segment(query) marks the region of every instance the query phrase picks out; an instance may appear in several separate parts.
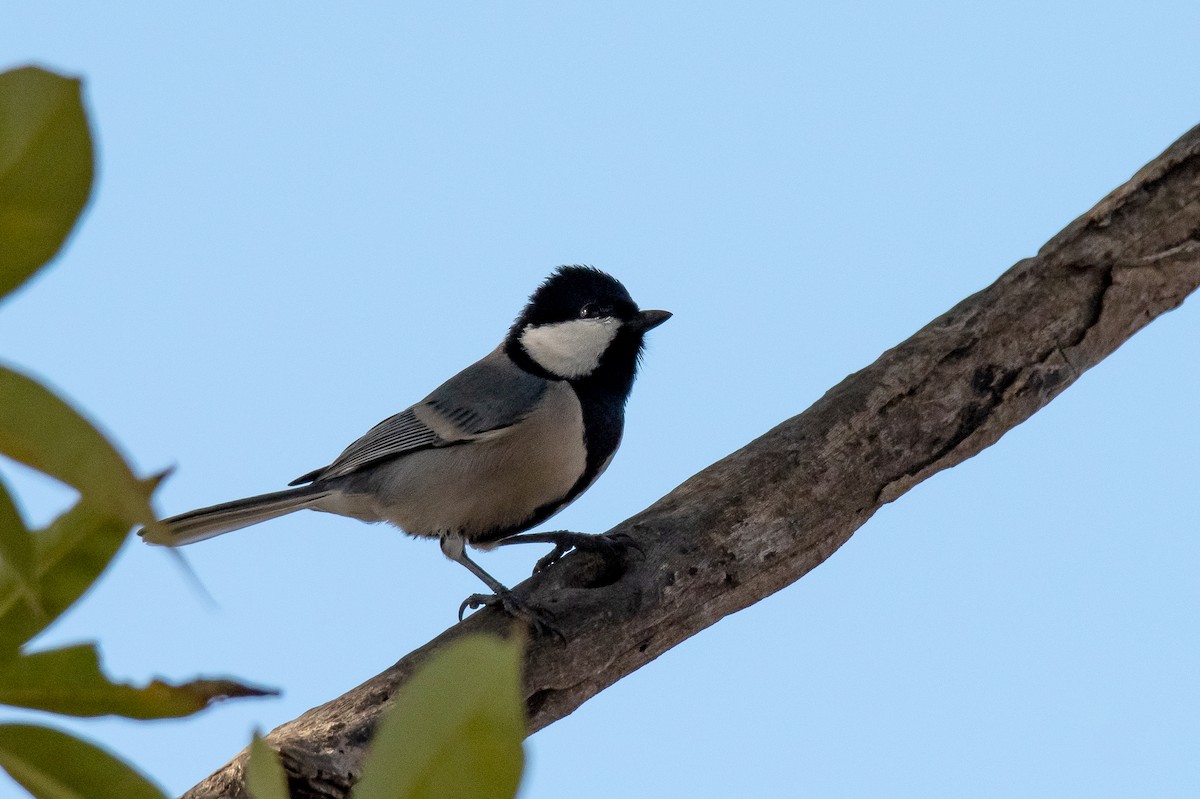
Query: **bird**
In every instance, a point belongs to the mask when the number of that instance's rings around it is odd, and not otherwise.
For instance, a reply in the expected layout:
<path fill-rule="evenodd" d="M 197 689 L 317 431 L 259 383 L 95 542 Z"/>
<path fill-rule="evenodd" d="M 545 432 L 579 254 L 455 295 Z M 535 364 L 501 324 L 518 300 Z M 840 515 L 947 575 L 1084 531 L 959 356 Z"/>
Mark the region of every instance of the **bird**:
<path fill-rule="evenodd" d="M 194 543 L 308 508 L 370 522 L 388 522 L 411 536 L 438 538 L 443 555 L 467 568 L 493 592 L 469 596 L 458 612 L 493 604 L 539 628 L 548 628 L 546 617 L 524 603 L 467 555 L 467 546 L 482 550 L 518 543 L 553 543 L 554 550 L 539 561 L 535 573 L 575 548 L 609 553 L 622 544 L 607 536 L 564 531 L 528 533 L 578 498 L 609 466 L 622 438 L 626 405 L 642 358 L 645 334 L 673 316 L 666 310 L 641 310 L 618 279 L 592 266 L 559 266 L 537 287 L 501 342 L 493 351 L 450 378 L 419 402 L 375 425 L 330 463 L 292 480 L 290 488 L 193 510 L 165 519 L 161 528 L 140 531 L 147 543 L 172 547 Z"/>

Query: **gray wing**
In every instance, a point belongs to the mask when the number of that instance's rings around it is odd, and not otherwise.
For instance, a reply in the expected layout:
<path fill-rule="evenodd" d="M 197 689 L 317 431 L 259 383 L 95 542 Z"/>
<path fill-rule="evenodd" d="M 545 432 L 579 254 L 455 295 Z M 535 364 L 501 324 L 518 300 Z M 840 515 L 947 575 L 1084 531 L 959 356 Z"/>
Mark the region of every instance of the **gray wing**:
<path fill-rule="evenodd" d="M 375 462 L 418 450 L 461 443 L 521 422 L 536 406 L 547 389 L 546 381 L 519 368 L 504 353 L 502 347 L 448 380 L 419 403 L 379 423 L 348 447 L 332 464 L 297 478 L 291 485 L 344 476 Z"/>
<path fill-rule="evenodd" d="M 331 464 L 303 475 L 288 484 L 293 486 L 319 479 L 333 478 L 348 474 L 367 464 L 396 455 L 445 443 L 438 435 L 415 416 L 415 408 L 410 408 L 379 423 L 354 442 Z"/>

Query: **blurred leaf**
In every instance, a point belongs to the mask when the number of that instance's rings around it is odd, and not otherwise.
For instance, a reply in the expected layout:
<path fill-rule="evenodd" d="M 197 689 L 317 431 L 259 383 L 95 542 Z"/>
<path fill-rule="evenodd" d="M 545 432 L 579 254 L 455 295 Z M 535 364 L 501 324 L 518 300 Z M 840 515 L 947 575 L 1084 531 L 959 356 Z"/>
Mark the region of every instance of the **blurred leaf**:
<path fill-rule="evenodd" d="M 247 686 L 228 680 L 200 679 L 177 685 L 156 680 L 143 687 L 112 682 L 102 673 L 97 652 L 93 644 L 85 644 L 20 656 L 0 664 L 0 704 L 77 716 L 117 715 L 137 719 L 170 718 L 190 715 L 221 699 L 273 695 L 273 691 Z"/>
<path fill-rule="evenodd" d="M 153 528 L 158 524 L 149 503 L 149 498 L 158 480 L 138 480 L 122 457 L 101 433 L 66 403 L 35 381 L 9 369 L 0 368 L 0 453 L 60 480 L 77 489 L 90 504 L 131 525 L 139 523 Z"/>
<path fill-rule="evenodd" d="M 0 73 L 0 298 L 12 291 L 55 255 L 74 226 L 87 201 L 93 181 L 93 147 L 81 98 L 81 82 L 31 66 Z"/>
<path fill-rule="evenodd" d="M 26 601 L 31 603 L 31 611 L 41 612 L 35 590 L 36 581 L 34 570 L 34 539 L 29 533 L 4 484 L 0 480 L 0 563 L 11 569 L 14 578 Z"/>
<path fill-rule="evenodd" d="M 0 728 L 0 766 L 37 799 L 166 799 L 165 794 L 132 768 L 100 748 L 54 729 L 32 725 L 2 724 Z"/>
<path fill-rule="evenodd" d="M 520 671 L 523 646 L 520 640 L 504 640 L 489 636 L 472 636 L 459 639 L 431 657 L 403 687 L 383 715 L 365 762 L 362 778 L 352 793 L 353 799 L 439 799 L 443 797 L 471 797 L 475 799 L 511 799 L 515 794 L 522 774 L 525 727 Z"/>
<path fill-rule="evenodd" d="M 35 576 L 41 604 L 41 613 L 34 611 L 22 600 L 18 581 L 9 567 L 0 564 L 0 659 L 15 652 L 17 648 L 46 627 L 86 591 L 104 570 L 127 536 L 129 525 L 81 502 L 53 522 L 48 528 L 33 536 L 35 547 Z"/>
<path fill-rule="evenodd" d="M 245 770 L 245 786 L 253 799 L 290 799 L 286 775 L 279 760 L 278 754 L 256 733 L 249 748 L 249 755 Z"/>

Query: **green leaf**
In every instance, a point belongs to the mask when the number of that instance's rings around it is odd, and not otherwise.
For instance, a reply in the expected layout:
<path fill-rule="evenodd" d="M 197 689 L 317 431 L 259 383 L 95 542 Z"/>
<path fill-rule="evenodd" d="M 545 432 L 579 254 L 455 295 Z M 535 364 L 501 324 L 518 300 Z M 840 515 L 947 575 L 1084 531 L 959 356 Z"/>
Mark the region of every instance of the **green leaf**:
<path fill-rule="evenodd" d="M 0 563 L 10 568 L 26 600 L 31 603 L 31 610 L 39 610 L 35 587 L 36 582 L 34 570 L 34 539 L 29 533 L 4 484 L 0 480 Z"/>
<path fill-rule="evenodd" d="M 249 747 L 249 755 L 245 769 L 245 785 L 252 799 L 290 799 L 286 775 L 279 760 L 278 754 L 256 733 Z"/>
<path fill-rule="evenodd" d="M 99 576 L 123 543 L 128 532 L 127 524 L 81 502 L 53 522 L 47 529 L 33 536 L 35 544 L 35 576 L 41 608 L 39 612 L 23 601 L 18 581 L 11 569 L 0 564 L 0 659 L 13 653 L 20 646 L 46 627 L 80 597 Z"/>
<path fill-rule="evenodd" d="M 32 66 L 0 73 L 0 298 L 25 281 L 57 253 L 76 222 L 87 201 L 93 181 L 93 146 L 82 102 L 80 82 Z"/>
<path fill-rule="evenodd" d="M 221 699 L 271 695 L 276 692 L 248 686 L 229 680 L 200 679 L 181 684 L 172 684 L 156 680 L 143 687 L 112 682 L 102 673 L 97 652 L 93 644 L 84 644 L 21 656 L 0 664 L 0 703 L 15 706 L 69 715 L 90 717 L 106 715 L 116 715 L 138 719 L 172 718 L 190 715 Z"/>
<path fill-rule="evenodd" d="M 461 638 L 430 658 L 398 694 L 384 713 L 364 765 L 362 778 L 351 795 L 355 799 L 438 799 L 442 797 L 471 797 L 475 799 L 511 799 L 515 794 L 522 774 L 525 726 L 520 673 L 523 646 L 520 640 L 504 640 L 486 635 Z"/>
<path fill-rule="evenodd" d="M 133 769 L 109 753 L 91 744 L 54 729 L 33 725 L 3 724 L 0 728 L 0 766 L 37 799 L 167 799 L 162 791 Z"/>
<path fill-rule="evenodd" d="M 131 525 L 139 523 L 151 528 L 158 524 L 148 499 L 158 480 L 138 480 L 122 457 L 100 432 L 66 403 L 35 381 L 14 371 L 0 366 L 0 453 L 60 480 L 78 490 L 90 504 Z"/>

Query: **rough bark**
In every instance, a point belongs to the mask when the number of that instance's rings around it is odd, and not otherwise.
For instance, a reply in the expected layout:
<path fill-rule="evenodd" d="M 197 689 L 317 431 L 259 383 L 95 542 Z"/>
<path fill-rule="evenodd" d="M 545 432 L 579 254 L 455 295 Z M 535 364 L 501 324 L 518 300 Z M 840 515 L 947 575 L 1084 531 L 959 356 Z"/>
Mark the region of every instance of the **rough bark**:
<path fill-rule="evenodd" d="M 530 732 L 565 716 L 595 694 L 702 629 L 792 583 L 830 556 L 883 504 L 895 500 L 919 482 L 978 453 L 1035 412 L 1158 315 L 1175 308 L 1200 284 L 1200 130 L 1198 126 L 1051 240 L 1033 257 L 1020 261 L 992 285 L 965 300 L 860 371 L 846 378 L 808 409 L 696 475 L 650 507 L 613 529 L 631 535 L 642 548 L 615 574 L 592 555 L 575 554 L 517 588 L 532 602 L 552 610 L 569 642 L 537 637 L 529 643 L 525 675 Z M 267 740 L 282 753 L 296 797 L 344 797 L 357 777 L 373 725 L 385 703 L 427 655 L 464 632 L 507 632 L 509 621 L 488 609 L 453 627 L 366 683 L 274 730 Z M 188 799 L 242 797 L 243 752 L 185 795 Z"/>

